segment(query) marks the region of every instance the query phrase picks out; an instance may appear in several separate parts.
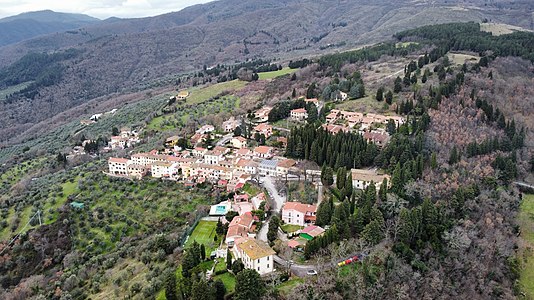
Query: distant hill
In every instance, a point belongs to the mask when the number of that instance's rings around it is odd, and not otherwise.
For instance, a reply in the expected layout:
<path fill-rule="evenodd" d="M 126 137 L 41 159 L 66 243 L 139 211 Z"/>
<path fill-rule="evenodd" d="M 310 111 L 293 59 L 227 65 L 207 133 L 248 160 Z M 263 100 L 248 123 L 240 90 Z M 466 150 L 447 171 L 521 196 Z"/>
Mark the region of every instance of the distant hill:
<path fill-rule="evenodd" d="M 473 21 L 477 22 L 488 21 L 533 29 L 533 16 L 534 2 L 525 0 L 517 1 L 495 0 L 490 3 L 484 0 L 416 0 L 376 0 L 371 2 L 364 0 L 222 0 L 200 5 L 196 5 L 176 12 L 148 18 L 119 20 L 115 19 L 90 24 L 79 29 L 50 34 L 0 48 L 0 74 L 9 79 L 9 70 L 18 70 L 28 62 L 27 58 L 14 67 L 6 68 L 28 53 L 50 52 L 75 48 L 74 54 L 60 57 L 69 57 L 46 66 L 38 76 L 17 76 L 28 81 L 25 85 L 20 79 L 15 87 L 0 87 L 0 94 L 23 89 L 35 80 L 46 83 L 36 92 L 27 93 L 31 98 L 10 102 L 0 100 L 0 111 L 9 112 L 0 116 L 0 142 L 3 142 L 38 125 L 42 121 L 97 97 L 130 91 L 142 85 L 166 76 L 192 71 L 222 63 L 231 64 L 257 58 L 275 58 L 281 61 L 350 49 L 386 40 L 399 31 L 430 24 Z"/>
<path fill-rule="evenodd" d="M 38 36 L 56 32 L 60 32 L 85 26 L 99 22 L 100 20 L 86 15 L 80 14 L 60 13 L 49 10 L 44 11 L 30 12 L 4 18 L 0 20 L 0 46 L 3 46 L 15 43 Z"/>

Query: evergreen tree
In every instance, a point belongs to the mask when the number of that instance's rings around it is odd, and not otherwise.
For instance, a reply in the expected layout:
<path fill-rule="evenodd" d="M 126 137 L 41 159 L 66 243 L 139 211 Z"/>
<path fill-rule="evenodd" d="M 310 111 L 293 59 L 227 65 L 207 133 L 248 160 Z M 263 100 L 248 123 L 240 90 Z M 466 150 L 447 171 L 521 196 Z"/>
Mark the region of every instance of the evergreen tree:
<path fill-rule="evenodd" d="M 328 167 L 329 166 L 324 166 L 324 170 L 322 170 L 321 175 L 321 180 L 323 185 L 327 187 L 330 187 L 334 182 L 333 176 L 333 172 L 332 168 Z"/>
<path fill-rule="evenodd" d="M 430 164 L 432 169 L 436 169 L 438 166 L 437 161 L 437 157 L 435 152 L 432 152 L 431 158 L 431 162 Z"/>
<path fill-rule="evenodd" d="M 259 274 L 254 270 L 250 269 L 246 269 L 236 275 L 236 280 L 235 293 L 233 299 L 236 300 L 242 300 L 261 299 L 265 295 L 266 291 L 265 283 L 262 280 Z"/>
<path fill-rule="evenodd" d="M 191 295 L 190 299 L 193 300 L 213 300 L 215 299 L 215 295 L 214 291 L 208 284 L 204 278 L 200 278 L 200 279 L 193 282 L 191 289 Z"/>
<path fill-rule="evenodd" d="M 380 102 L 383 101 L 384 97 L 384 89 L 383 87 L 379 87 L 376 94 L 376 100 Z"/>
<path fill-rule="evenodd" d="M 363 240 L 367 242 L 371 245 L 375 245 L 379 243 L 384 237 L 384 234 L 382 229 L 378 221 L 374 220 L 367 224 L 361 234 Z"/>
<path fill-rule="evenodd" d="M 385 97 L 386 103 L 390 105 L 392 104 L 393 98 L 393 94 L 391 90 L 390 90 L 386 93 Z"/>
<path fill-rule="evenodd" d="M 232 267 L 232 256 L 230 251 L 228 247 L 227 249 L 226 262 L 226 266 L 227 270 L 230 270 Z"/>
<path fill-rule="evenodd" d="M 401 171 L 401 166 L 399 161 L 396 165 L 391 178 L 392 181 L 391 186 L 391 190 L 395 193 L 399 195 L 402 193 L 403 188 L 404 184 Z"/>
<path fill-rule="evenodd" d="M 316 225 L 321 226 L 325 226 L 330 224 L 331 217 L 332 215 L 333 203 L 331 199 L 330 200 L 322 201 L 319 205 L 316 216 Z"/>
<path fill-rule="evenodd" d="M 215 300 L 224 300 L 224 297 L 226 293 L 226 287 L 225 287 L 223 282 L 219 279 L 218 279 L 214 281 L 213 286 L 213 287 L 215 291 Z"/>
<path fill-rule="evenodd" d="M 458 151 L 456 147 L 457 146 L 453 146 L 453 149 L 451 151 L 448 162 L 451 166 L 459 161 L 459 156 Z"/>
<path fill-rule="evenodd" d="M 231 269 L 234 275 L 238 275 L 238 273 L 242 272 L 245 268 L 245 267 L 241 259 L 239 258 L 233 262 L 232 267 Z"/>
<path fill-rule="evenodd" d="M 202 261 L 205 260 L 206 256 L 206 250 L 204 244 L 200 244 L 200 257 Z"/>
<path fill-rule="evenodd" d="M 398 93 L 402 91 L 402 81 L 400 77 L 397 77 L 394 82 L 394 93 Z"/>
<path fill-rule="evenodd" d="M 176 275 L 174 271 L 169 271 L 171 272 L 168 272 L 165 278 L 165 295 L 167 300 L 176 300 L 178 299 L 177 295 L 176 282 Z"/>

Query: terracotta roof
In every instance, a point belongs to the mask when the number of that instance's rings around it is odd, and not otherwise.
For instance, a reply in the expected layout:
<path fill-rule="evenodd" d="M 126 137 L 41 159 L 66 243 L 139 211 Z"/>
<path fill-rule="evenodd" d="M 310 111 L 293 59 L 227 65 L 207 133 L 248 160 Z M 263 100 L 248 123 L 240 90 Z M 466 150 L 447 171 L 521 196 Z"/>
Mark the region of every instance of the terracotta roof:
<path fill-rule="evenodd" d="M 109 157 L 109 162 L 118 163 L 124 163 L 124 164 L 128 162 L 128 159 L 124 158 L 115 158 L 111 157 L 110 159 Z"/>
<path fill-rule="evenodd" d="M 254 151 L 255 152 L 263 154 L 267 154 L 273 150 L 273 148 L 268 146 L 259 146 L 255 148 Z"/>
<path fill-rule="evenodd" d="M 306 109 L 302 108 L 297 108 L 299 109 L 294 109 L 289 112 L 293 113 L 305 113 L 307 112 Z"/>
<path fill-rule="evenodd" d="M 283 206 L 282 210 L 295 210 L 300 212 L 304 214 L 308 212 L 316 212 L 317 210 L 317 206 L 308 204 L 304 204 L 299 202 L 286 202 Z"/>
<path fill-rule="evenodd" d="M 241 250 L 252 260 L 253 260 L 265 257 L 276 254 L 274 250 L 269 247 L 265 242 L 261 241 L 251 238 L 245 238 L 247 239 L 238 244 L 237 247 Z"/>
<path fill-rule="evenodd" d="M 277 167 L 288 168 L 289 168 L 293 166 L 296 164 L 296 161 L 291 159 L 284 159 L 286 160 L 279 161 L 277 165 Z"/>
<path fill-rule="evenodd" d="M 253 222 L 253 217 L 251 213 L 249 212 L 248 212 L 244 214 L 239 216 L 235 216 L 230 223 L 229 227 L 231 226 L 238 225 L 248 227 L 249 229 Z"/>
<path fill-rule="evenodd" d="M 301 233 L 305 233 L 313 237 L 319 236 L 320 235 L 324 233 L 325 231 L 324 229 L 318 226 L 312 225 L 310 226 L 308 226 L 302 230 L 301 229 Z"/>
<path fill-rule="evenodd" d="M 301 244 L 296 240 L 290 240 L 287 245 L 289 246 L 287 247 L 294 248 L 295 248 L 299 246 Z"/>
<path fill-rule="evenodd" d="M 272 130 L 272 126 L 264 123 L 263 123 L 261 124 L 260 124 L 255 127 L 254 126 L 254 130 L 259 131 Z"/>

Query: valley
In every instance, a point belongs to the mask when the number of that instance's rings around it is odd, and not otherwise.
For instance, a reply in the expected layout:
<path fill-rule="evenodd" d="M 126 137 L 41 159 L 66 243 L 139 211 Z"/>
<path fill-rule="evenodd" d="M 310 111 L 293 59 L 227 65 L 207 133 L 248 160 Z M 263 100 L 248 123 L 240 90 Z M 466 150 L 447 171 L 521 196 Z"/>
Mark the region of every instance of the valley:
<path fill-rule="evenodd" d="M 514 182 L 534 183 L 534 156 L 532 122 L 534 40 L 528 15 L 531 2 L 456 3 L 418 1 L 417 7 L 405 1 L 375 3 L 316 1 L 222 1 L 195 6 L 162 16 L 97 23 L 63 33 L 42 36 L 0 48 L 0 109 L 6 112 L 0 121 L 0 299 L 413 299 L 530 299 L 534 294 L 532 283 L 532 191 Z"/>

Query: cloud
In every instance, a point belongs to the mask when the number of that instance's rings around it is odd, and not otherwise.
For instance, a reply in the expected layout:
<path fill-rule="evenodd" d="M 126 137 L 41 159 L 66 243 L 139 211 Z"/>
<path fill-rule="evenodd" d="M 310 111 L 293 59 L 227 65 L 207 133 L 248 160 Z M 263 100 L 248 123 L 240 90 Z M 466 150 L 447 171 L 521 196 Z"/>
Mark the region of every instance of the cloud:
<path fill-rule="evenodd" d="M 22 0 L 0 0 L 0 18 L 25 12 L 49 9 L 59 12 L 78 13 L 86 14 L 103 19 L 111 17 L 132 18 L 152 16 L 180 10 L 186 7 L 197 4 L 210 2 L 213 0 L 176 0 L 172 1 L 164 0 L 75 0 L 64 1 Z"/>

